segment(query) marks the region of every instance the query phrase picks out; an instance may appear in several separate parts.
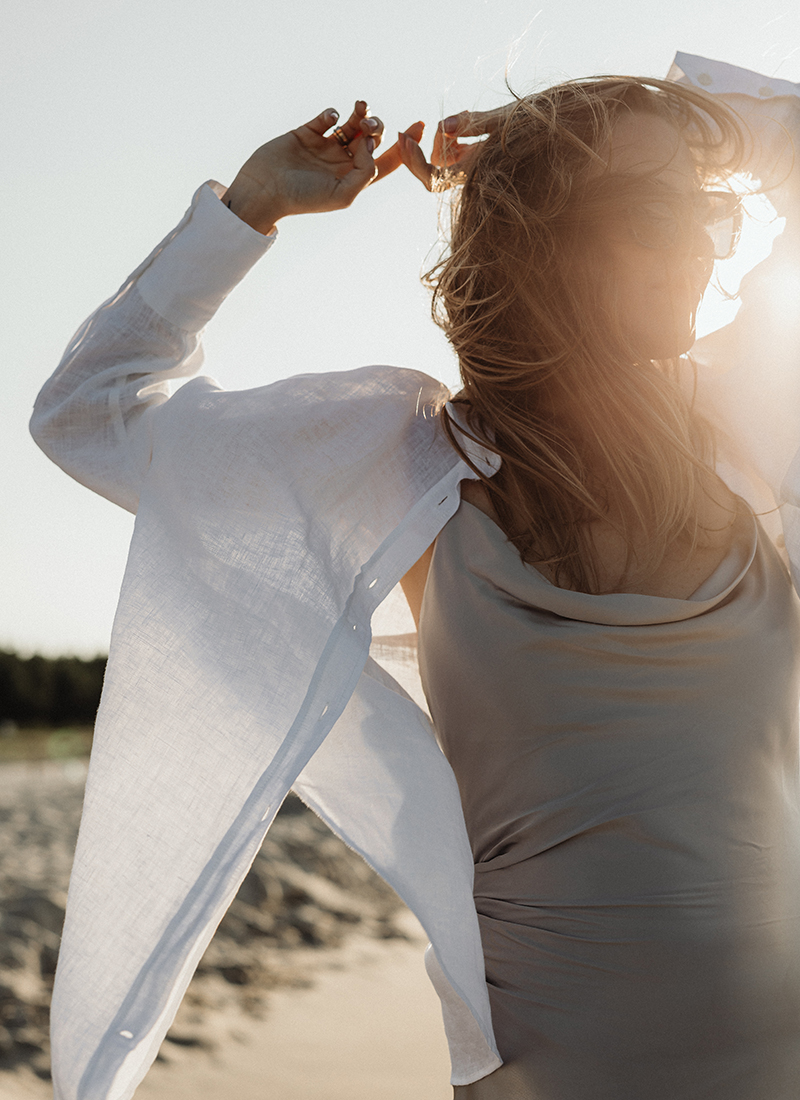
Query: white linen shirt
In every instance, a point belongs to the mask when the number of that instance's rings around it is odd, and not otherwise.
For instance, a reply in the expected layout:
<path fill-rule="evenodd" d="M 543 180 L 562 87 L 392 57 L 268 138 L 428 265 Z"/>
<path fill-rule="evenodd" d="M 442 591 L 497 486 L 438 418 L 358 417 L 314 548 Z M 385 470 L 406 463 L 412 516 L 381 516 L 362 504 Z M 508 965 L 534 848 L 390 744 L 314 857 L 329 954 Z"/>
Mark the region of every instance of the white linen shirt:
<path fill-rule="evenodd" d="M 254 390 L 227 393 L 208 377 L 194 378 L 170 397 L 169 380 L 194 374 L 202 362 L 199 334 L 227 294 L 272 243 L 227 211 L 215 184 L 201 186 L 182 222 L 78 332 L 37 400 L 31 427 L 40 446 L 73 477 L 138 515 L 112 636 L 52 1006 L 53 1073 L 56 1100 L 128 1100 L 151 1064 L 199 959 L 254 858 L 290 786 L 389 882 L 417 915 L 432 943 L 425 960 L 441 1001 L 456 1085 L 472 1082 L 498 1067 L 472 889 L 473 867 L 456 784 L 420 702 L 412 637 L 377 639 L 370 657 L 371 616 L 458 508 L 460 481 L 475 476 L 446 440 L 437 415 L 448 394 L 437 382 L 414 371 L 375 367 L 337 374 L 301 376 Z M 797 389 L 798 317 L 755 317 L 746 302 L 734 324 L 699 348 L 698 404 L 722 433 L 721 474 L 755 505 L 780 503 L 790 558 L 800 565 L 800 406 Z M 679 54 L 671 76 L 734 98 L 759 135 L 750 153 L 759 173 L 784 164 L 788 127 L 796 127 L 799 88 L 689 56 Z M 774 192 L 779 214 L 798 204 L 796 171 Z M 470 442 L 470 458 L 489 474 L 499 463 L 490 452 Z M 750 276 L 755 299 L 773 260 Z"/>

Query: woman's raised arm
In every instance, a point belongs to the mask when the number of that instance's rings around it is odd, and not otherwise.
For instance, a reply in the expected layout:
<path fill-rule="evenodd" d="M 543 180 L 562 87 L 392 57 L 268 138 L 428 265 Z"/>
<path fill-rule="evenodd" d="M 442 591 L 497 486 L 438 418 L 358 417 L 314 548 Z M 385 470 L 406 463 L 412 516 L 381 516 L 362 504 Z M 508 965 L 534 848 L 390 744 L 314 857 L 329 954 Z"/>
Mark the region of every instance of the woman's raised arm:
<path fill-rule="evenodd" d="M 136 512 L 141 485 L 150 463 L 154 414 L 169 398 L 171 381 L 194 375 L 202 364 L 201 332 L 226 296 L 270 246 L 265 237 L 276 221 L 288 215 L 341 209 L 349 205 L 366 186 L 401 164 L 397 144 L 376 160 L 372 155 L 382 139 L 383 124 L 367 116 L 367 103 L 359 101 L 349 119 L 337 131 L 337 113 L 328 109 L 308 123 L 261 146 L 245 164 L 228 189 L 216 184 L 200 188 L 184 218 L 122 285 L 77 331 L 58 367 L 39 394 L 31 422 L 31 433 L 45 452 L 71 476 L 125 508 Z M 407 132 L 419 138 L 423 129 L 419 123 Z"/>

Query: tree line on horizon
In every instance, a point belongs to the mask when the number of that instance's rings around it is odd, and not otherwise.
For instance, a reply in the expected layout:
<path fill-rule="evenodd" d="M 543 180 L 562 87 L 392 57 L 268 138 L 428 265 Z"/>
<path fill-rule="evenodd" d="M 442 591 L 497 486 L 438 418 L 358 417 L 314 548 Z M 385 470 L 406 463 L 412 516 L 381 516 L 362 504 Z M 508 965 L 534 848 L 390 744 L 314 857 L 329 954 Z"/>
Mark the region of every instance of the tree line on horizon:
<path fill-rule="evenodd" d="M 39 726 L 52 727 L 93 724 L 100 697 L 107 658 L 103 656 L 87 659 L 72 657 L 49 658 L 37 654 L 26 658 L 12 651 L 0 650 L 0 724 L 13 723 L 22 728 Z"/>

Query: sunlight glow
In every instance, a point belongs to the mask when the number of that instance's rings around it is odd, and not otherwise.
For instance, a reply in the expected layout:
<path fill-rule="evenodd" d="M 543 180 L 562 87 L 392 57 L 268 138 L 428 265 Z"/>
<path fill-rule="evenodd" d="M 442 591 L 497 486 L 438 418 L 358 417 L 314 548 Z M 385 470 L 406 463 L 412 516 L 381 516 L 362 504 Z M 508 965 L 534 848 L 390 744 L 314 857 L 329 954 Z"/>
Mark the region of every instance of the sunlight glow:
<path fill-rule="evenodd" d="M 741 238 L 735 254 L 729 259 L 717 262 L 711 281 L 699 309 L 697 319 L 697 337 L 699 338 L 717 330 L 732 322 L 741 304 L 738 294 L 742 278 L 770 254 L 774 240 L 784 230 L 785 218 L 779 218 L 773 205 L 764 194 L 752 193 L 757 182 L 748 177 L 734 176 L 726 183 L 744 195 L 742 203 L 745 214 Z M 786 293 L 796 293 L 797 276 L 792 276 L 792 289 L 787 286 Z"/>
<path fill-rule="evenodd" d="M 774 277 L 771 281 L 771 292 L 778 314 L 796 315 L 797 307 L 800 300 L 800 273 L 795 265 L 781 265 L 774 273 Z"/>

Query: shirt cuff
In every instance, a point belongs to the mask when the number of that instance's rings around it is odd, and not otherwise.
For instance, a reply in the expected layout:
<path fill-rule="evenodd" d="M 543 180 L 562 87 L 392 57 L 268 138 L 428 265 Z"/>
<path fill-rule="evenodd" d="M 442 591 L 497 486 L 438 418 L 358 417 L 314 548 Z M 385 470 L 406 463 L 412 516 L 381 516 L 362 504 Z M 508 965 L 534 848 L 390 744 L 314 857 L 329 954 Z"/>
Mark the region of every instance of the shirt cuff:
<path fill-rule="evenodd" d="M 276 240 L 277 230 L 266 236 L 255 230 L 230 211 L 220 199 L 227 189 L 213 180 L 198 189 L 186 214 L 177 227 L 154 252 L 137 275 L 137 289 L 147 305 L 163 318 L 185 331 L 197 332 L 207 324 L 228 294 Z"/>
<path fill-rule="evenodd" d="M 761 100 L 784 96 L 797 96 L 800 92 L 800 85 L 784 80 L 769 78 L 752 71 L 729 64 L 678 51 L 667 79 L 677 82 L 687 83 L 704 89 L 710 93 L 721 95 L 742 94 L 757 100 Z"/>

